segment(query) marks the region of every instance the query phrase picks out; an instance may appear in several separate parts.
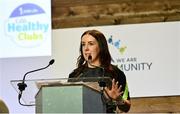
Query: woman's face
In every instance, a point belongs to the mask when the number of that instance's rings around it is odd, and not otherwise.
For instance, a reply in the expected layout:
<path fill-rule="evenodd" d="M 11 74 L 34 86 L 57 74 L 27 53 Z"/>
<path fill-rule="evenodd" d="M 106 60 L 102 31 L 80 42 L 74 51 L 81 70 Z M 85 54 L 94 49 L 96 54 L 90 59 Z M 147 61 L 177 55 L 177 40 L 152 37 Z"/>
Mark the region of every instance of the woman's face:
<path fill-rule="evenodd" d="M 91 63 L 92 64 L 100 66 L 98 65 L 100 65 L 100 61 L 98 60 L 100 60 L 99 55 L 100 50 L 97 40 L 92 36 L 88 34 L 87 34 L 82 37 L 82 41 L 81 42 L 83 55 L 86 61 L 88 61 L 88 57 L 91 55 L 92 56 Z"/>

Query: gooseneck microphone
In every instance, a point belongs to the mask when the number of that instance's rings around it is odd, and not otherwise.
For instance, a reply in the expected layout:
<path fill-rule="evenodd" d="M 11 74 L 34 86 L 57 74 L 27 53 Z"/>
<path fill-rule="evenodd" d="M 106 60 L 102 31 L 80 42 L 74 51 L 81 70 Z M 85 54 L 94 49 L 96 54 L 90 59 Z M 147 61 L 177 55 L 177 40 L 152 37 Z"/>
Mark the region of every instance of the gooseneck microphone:
<path fill-rule="evenodd" d="M 43 70 L 47 68 L 55 62 L 55 60 L 53 59 L 51 60 L 50 60 L 48 65 L 44 67 L 34 70 L 28 72 L 24 74 L 22 82 L 17 84 L 19 91 L 18 100 L 20 105 L 25 106 L 34 106 L 34 104 L 30 105 L 24 104 L 22 104 L 20 100 L 22 96 L 23 91 L 24 91 L 27 86 L 26 82 L 25 84 L 25 79 L 27 75 L 27 74 L 42 70 Z"/>
<path fill-rule="evenodd" d="M 109 101 L 110 100 L 106 97 L 107 95 L 107 94 L 104 88 L 106 87 L 106 83 L 104 78 L 105 72 L 105 71 L 104 67 L 98 66 L 92 64 L 92 57 L 90 54 L 88 57 L 88 61 L 86 62 L 90 63 L 88 64 L 96 68 L 98 68 L 102 69 L 103 74 L 102 75 L 102 79 L 101 79 L 98 81 L 99 85 L 100 88 L 101 86 L 100 94 L 101 92 L 101 99 L 103 103 L 107 105 L 107 104 Z"/>
<path fill-rule="evenodd" d="M 88 61 L 89 65 L 93 66 L 93 67 L 102 69 L 102 80 L 99 80 L 99 86 L 101 87 L 105 87 L 106 86 L 106 82 L 104 81 L 105 69 L 103 67 L 94 65 L 92 63 L 92 56 L 90 54 L 88 57 Z"/>

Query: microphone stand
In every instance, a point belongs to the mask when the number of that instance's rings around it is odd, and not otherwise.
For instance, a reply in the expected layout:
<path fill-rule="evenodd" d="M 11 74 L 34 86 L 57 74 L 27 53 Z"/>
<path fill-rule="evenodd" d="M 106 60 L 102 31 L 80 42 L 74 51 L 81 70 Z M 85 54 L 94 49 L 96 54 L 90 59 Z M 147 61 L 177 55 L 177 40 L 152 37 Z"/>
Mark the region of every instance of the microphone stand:
<path fill-rule="evenodd" d="M 35 106 L 35 104 L 25 104 L 21 103 L 21 99 L 23 91 L 24 91 L 27 86 L 27 84 L 25 82 L 26 75 L 30 73 L 42 70 L 47 68 L 54 63 L 54 59 L 52 59 L 46 67 L 41 68 L 34 70 L 30 71 L 26 73 L 25 74 L 23 77 L 23 78 L 22 82 L 17 84 L 19 90 L 18 99 L 19 104 L 23 106 Z"/>
<path fill-rule="evenodd" d="M 106 84 L 104 76 L 105 78 L 105 69 L 102 67 L 91 64 L 92 57 L 93 56 L 89 55 L 87 63 L 88 61 L 89 65 L 90 65 L 97 68 L 101 68 L 103 70 L 102 79 L 100 79 L 98 83 L 99 83 L 99 85 L 101 88 L 100 92 L 101 94 L 101 99 L 104 104 L 106 105 L 110 104 L 108 103 L 112 101 L 111 100 L 109 96 L 105 90 Z"/>
<path fill-rule="evenodd" d="M 103 103 L 106 104 L 108 103 L 108 100 L 105 95 L 106 92 L 104 88 L 106 87 L 106 83 L 104 79 L 105 75 L 104 77 L 105 73 L 105 69 L 102 67 L 91 64 L 92 58 L 91 54 L 88 58 L 88 61 L 87 61 L 90 66 L 94 66 L 93 67 L 102 69 L 102 73 L 103 71 L 102 75 L 102 79 L 101 79 L 98 81 L 99 85 L 101 88 L 100 92 L 101 94 L 101 98 Z M 104 92 L 105 92 L 105 93 L 104 94 Z"/>
<path fill-rule="evenodd" d="M 102 67 L 91 64 L 92 56 L 90 56 L 92 55 L 88 56 L 88 61 L 86 62 L 90 63 L 88 64 L 96 68 L 98 68 L 102 69 L 102 79 L 100 79 L 98 83 L 100 84 L 98 85 L 104 89 L 105 86 L 106 88 L 106 82 L 104 80 L 105 75 L 104 77 L 105 73 L 105 69 Z"/>

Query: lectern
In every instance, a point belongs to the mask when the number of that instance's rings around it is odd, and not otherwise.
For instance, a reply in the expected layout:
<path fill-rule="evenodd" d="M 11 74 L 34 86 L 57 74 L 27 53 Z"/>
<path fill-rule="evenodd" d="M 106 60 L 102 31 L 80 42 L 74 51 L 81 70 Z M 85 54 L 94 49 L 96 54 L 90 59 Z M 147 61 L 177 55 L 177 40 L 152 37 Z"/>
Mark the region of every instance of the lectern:
<path fill-rule="evenodd" d="M 52 85 L 54 86 L 48 85 L 42 86 L 36 96 L 36 113 L 102 113 L 106 112 L 106 108 L 105 103 L 103 103 L 100 92 L 85 84 L 65 84 L 61 85 Z"/>
<path fill-rule="evenodd" d="M 109 77 L 97 77 L 89 78 L 85 77 L 87 78 L 78 78 L 72 79 L 68 78 L 48 79 L 43 79 L 27 80 L 24 82 L 28 85 L 22 96 L 22 101 L 24 101 L 24 104 L 29 105 L 34 105 L 35 107 L 36 113 L 102 113 L 106 112 L 106 106 L 103 98 L 100 91 L 99 81 L 103 81 L 108 84 L 106 85 L 111 85 L 111 81 Z M 11 83 L 17 92 L 19 91 L 17 84 L 23 80 L 11 80 Z"/>

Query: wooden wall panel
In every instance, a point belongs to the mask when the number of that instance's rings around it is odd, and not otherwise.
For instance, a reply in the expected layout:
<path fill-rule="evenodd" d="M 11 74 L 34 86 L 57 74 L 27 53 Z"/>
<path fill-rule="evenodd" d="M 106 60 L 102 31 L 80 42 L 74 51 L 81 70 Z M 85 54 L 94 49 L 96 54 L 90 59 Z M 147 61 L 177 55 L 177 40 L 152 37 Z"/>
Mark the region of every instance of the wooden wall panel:
<path fill-rule="evenodd" d="M 91 26 L 112 25 L 123 24 L 138 23 L 144 23 L 157 22 L 178 21 L 180 20 L 180 0 L 52 0 L 52 22 L 53 28 L 61 28 L 82 27 Z"/>
<path fill-rule="evenodd" d="M 159 97 L 148 97 L 136 98 L 132 98 L 131 100 L 132 104 L 131 108 L 129 112 L 132 113 L 132 112 L 135 113 L 141 113 L 139 112 L 144 113 L 177 113 L 179 112 L 180 114 L 180 96 L 163 96 Z"/>

